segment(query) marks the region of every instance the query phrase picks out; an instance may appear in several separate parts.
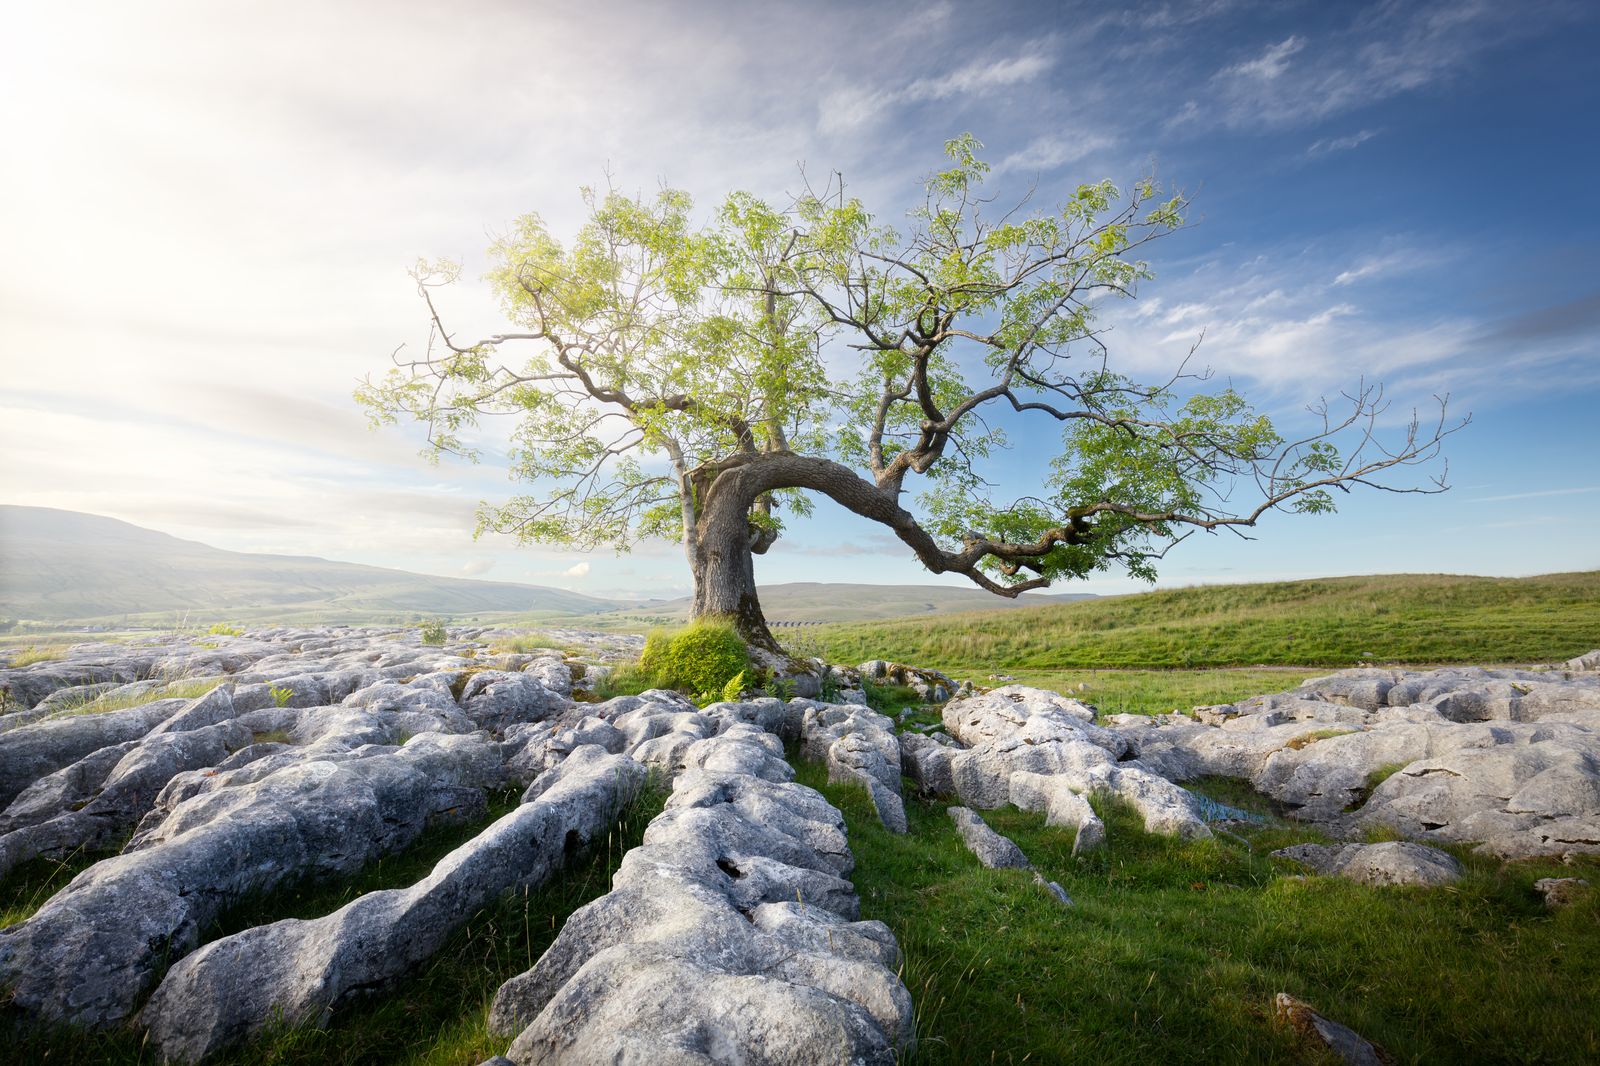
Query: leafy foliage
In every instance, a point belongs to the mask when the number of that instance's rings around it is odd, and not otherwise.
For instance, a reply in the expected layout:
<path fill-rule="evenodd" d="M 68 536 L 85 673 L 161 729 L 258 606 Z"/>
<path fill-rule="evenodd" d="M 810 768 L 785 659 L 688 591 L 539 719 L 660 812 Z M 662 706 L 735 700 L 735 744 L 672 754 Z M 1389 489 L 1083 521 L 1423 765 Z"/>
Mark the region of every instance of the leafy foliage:
<path fill-rule="evenodd" d="M 438 646 L 445 644 L 448 638 L 448 634 L 445 622 L 439 619 L 433 619 L 422 624 L 419 628 L 421 642 L 425 645 Z"/>
<path fill-rule="evenodd" d="M 1308 434 L 1290 439 L 1230 387 L 1207 392 L 1202 374 L 1179 369 L 1167 380 L 1144 384 L 1112 368 L 1098 320 L 1107 303 L 1133 295 L 1151 275 L 1142 247 L 1183 224 L 1186 200 L 1141 179 L 1124 192 L 1106 180 L 1076 186 L 1047 208 L 1026 201 L 993 219 L 982 145 L 969 134 L 946 143 L 947 166 L 930 175 L 903 231 L 880 220 L 838 180 L 781 205 L 733 191 L 702 220 L 686 192 L 665 187 L 651 196 L 584 189 L 587 218 L 570 242 L 561 242 L 538 215 L 526 215 L 491 248 L 489 279 L 514 330 L 463 345 L 446 332 L 433 293 L 459 279 L 454 263 L 419 263 L 413 274 L 434 326 L 429 349 L 357 391 L 376 424 L 410 416 L 427 425 L 429 454 L 478 455 L 481 417 L 509 416 L 511 473 L 532 490 L 479 511 L 479 529 L 572 548 L 626 548 L 644 537 L 682 538 L 696 572 L 737 552 L 763 552 L 782 531 L 784 514 L 807 514 L 817 493 L 888 527 L 934 573 L 958 573 L 1005 595 L 1114 567 L 1150 580 L 1163 553 L 1193 530 L 1253 525 L 1270 510 L 1317 514 L 1334 509 L 1333 490 L 1359 485 L 1402 491 L 1440 491 L 1442 474 L 1420 488 L 1388 485 L 1385 472 L 1430 462 L 1455 425 L 1412 418 L 1400 440 L 1379 444 L 1374 434 L 1388 406 L 1380 387 L 1362 385 L 1347 393 L 1347 412 L 1320 403 Z M 1049 471 L 1037 493 L 1007 500 L 989 479 L 997 453 L 1011 446 L 1002 421 L 1052 426 L 1061 444 L 1031 457 Z M 739 524 L 707 522 L 717 506 L 738 509 Z M 713 528 L 726 540 L 705 553 L 699 540 Z M 1238 485 L 1254 485 L 1253 499 L 1239 504 Z M 735 608 L 696 600 L 704 614 Z"/>
<path fill-rule="evenodd" d="M 679 689 L 692 693 L 719 693 L 749 667 L 749 654 L 745 643 L 731 623 L 717 620 L 702 620 L 682 629 L 665 641 L 665 646 L 649 667 L 641 666 L 651 672 L 660 686 Z"/>
<path fill-rule="evenodd" d="M 719 695 L 722 702 L 731 702 L 739 700 L 745 690 L 745 671 L 741 670 L 724 685 Z"/>

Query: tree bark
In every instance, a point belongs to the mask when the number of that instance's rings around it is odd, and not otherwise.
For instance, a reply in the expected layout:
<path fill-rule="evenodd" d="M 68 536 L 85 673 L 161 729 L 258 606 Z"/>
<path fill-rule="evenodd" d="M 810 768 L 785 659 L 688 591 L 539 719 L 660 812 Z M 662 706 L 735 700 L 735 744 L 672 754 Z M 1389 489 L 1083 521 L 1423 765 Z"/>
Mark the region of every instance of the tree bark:
<path fill-rule="evenodd" d="M 730 470 L 714 479 L 698 516 L 690 556 L 694 585 L 694 618 L 727 617 L 747 644 L 781 654 L 782 650 L 766 624 L 755 585 L 753 557 L 758 546 L 763 552 L 772 539 L 754 534 L 749 519 L 759 493 L 748 490 L 745 481 Z"/>

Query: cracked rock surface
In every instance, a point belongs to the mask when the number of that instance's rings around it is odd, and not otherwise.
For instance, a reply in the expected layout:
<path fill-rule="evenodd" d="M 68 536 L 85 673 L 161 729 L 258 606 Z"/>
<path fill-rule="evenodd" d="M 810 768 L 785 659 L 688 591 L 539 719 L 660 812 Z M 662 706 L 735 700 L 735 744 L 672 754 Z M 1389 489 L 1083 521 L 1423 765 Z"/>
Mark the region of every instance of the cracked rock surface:
<path fill-rule="evenodd" d="M 383 991 L 441 948 L 455 930 L 509 891 L 545 881 L 582 843 L 606 832 L 649 773 L 676 778 L 669 806 L 626 862 L 611 895 L 586 908 L 534 969 L 502 990 L 495 1016 L 516 1040 L 507 1061 L 605 1061 L 628 1047 L 656 1062 L 735 1053 L 746 1061 L 890 1061 L 911 1035 L 910 998 L 895 972 L 900 953 L 886 926 L 859 918 L 843 817 L 816 792 L 793 783 L 784 743 L 815 750 L 834 775 L 867 785 L 888 823 L 899 813 L 900 750 L 890 721 L 861 707 L 765 698 L 698 708 L 678 693 L 653 691 L 594 704 L 572 701 L 600 669 L 553 652 L 490 654 L 481 644 L 491 631 L 455 630 L 444 647 L 421 646 L 415 630 L 324 628 L 265 629 L 239 637 L 74 647 L 66 661 L 0 672 L 12 712 L 0 720 L 0 870 L 35 857 L 122 846 L 121 853 L 93 864 L 24 921 L 0 933 L 0 981 L 18 1009 L 51 1020 L 98 1028 L 134 1021 L 166 1061 L 198 1062 L 277 1023 L 320 1025 L 354 997 Z M 217 919 L 242 898 L 302 879 L 345 876 L 439 822 L 484 819 L 488 790 L 521 788 L 522 804 L 472 836 L 412 886 L 367 893 L 322 918 L 278 920 L 204 943 Z M 592 634 L 598 662 L 635 655 L 637 638 Z M 171 683 L 200 677 L 198 698 L 164 698 Z M 539 1037 L 538 1018 L 562 1018 L 554 1038 Z"/>
<path fill-rule="evenodd" d="M 719 734 L 692 744 L 693 764 L 677 777 L 665 810 L 648 828 L 643 845 L 627 854 L 608 894 L 577 911 L 533 969 L 506 983 L 494 997 L 491 1030 L 515 1036 L 505 1057 L 515 1064 L 645 1062 L 698 1063 L 892 1063 L 912 1033 L 911 999 L 896 973 L 900 955 L 892 933 L 879 922 L 859 922 L 859 902 L 847 877 L 852 867 L 842 816 L 815 791 L 793 783 L 787 765 L 774 758 L 777 737 L 734 714 Z"/>
<path fill-rule="evenodd" d="M 955 794 L 970 808 L 993 809 L 1009 804 L 1046 813 L 1049 823 L 1075 831 L 1075 852 L 1094 847 L 1104 841 L 1104 826 L 1084 797 L 1099 791 L 1122 798 L 1140 813 L 1149 831 L 1189 837 L 1211 836 L 1197 798 L 1134 757 L 1126 739 L 1117 730 L 1101 727 L 1094 707 L 1056 693 L 1019 685 L 1008 685 L 988 692 L 950 700 L 942 711 L 944 726 L 955 743 L 907 734 L 902 736 L 902 768 L 927 794 Z"/>
<path fill-rule="evenodd" d="M 1590 669 L 1530 670 L 1453 668 L 1430 671 L 1352 670 L 1308 681 L 1294 691 L 1204 709 L 1201 722 L 1174 715 L 1134 721 L 1119 715 L 1117 728 L 1142 761 L 1176 782 L 1210 774 L 1247 779 L 1292 817 L 1320 824 L 1336 835 L 1354 835 L 1367 826 L 1385 826 L 1415 840 L 1475 844 L 1487 853 L 1506 858 L 1600 852 L 1600 672 Z M 1566 667 L 1594 661 L 1581 656 Z"/>

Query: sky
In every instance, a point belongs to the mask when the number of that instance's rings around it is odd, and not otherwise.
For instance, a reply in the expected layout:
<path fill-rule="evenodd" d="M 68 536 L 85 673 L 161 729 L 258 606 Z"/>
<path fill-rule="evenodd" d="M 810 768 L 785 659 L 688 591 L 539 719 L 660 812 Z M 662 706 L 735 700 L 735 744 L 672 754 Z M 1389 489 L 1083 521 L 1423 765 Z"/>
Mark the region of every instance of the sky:
<path fill-rule="evenodd" d="M 480 275 L 486 246 L 518 216 L 536 209 L 559 235 L 577 228 L 583 184 L 685 188 L 707 206 L 735 187 L 777 199 L 798 186 L 799 169 L 838 171 L 883 220 L 900 219 L 952 135 L 977 135 L 1001 192 L 1052 197 L 1106 176 L 1125 186 L 1149 172 L 1193 197 L 1189 227 L 1149 249 L 1155 279 L 1107 315 L 1112 359 L 1136 374 L 1162 378 L 1203 334 L 1198 360 L 1288 425 L 1317 396 L 1381 380 L 1400 415 L 1442 393 L 1473 423 L 1448 441 L 1450 492 L 1440 495 L 1352 494 L 1333 516 L 1270 516 L 1246 541 L 1230 535 L 1193 537 L 1165 559 L 1162 586 L 1386 572 L 1521 574 L 1600 568 L 1600 212 L 1589 210 L 1600 153 L 1600 9 L 1580 2 L 1027 4 L 1019 3 L 186 3 L 82 2 L 8 5 L 0 48 L 0 121 L 7 132 L 0 205 L 0 502 L 92 511 L 228 549 L 312 555 L 432 573 L 548 584 L 611 597 L 683 595 L 690 579 L 678 545 L 645 542 L 628 555 L 566 553 L 471 537 L 476 504 L 515 493 L 502 464 L 423 461 L 414 426 L 371 431 L 350 393 L 399 347 L 426 344 L 426 321 L 405 269 L 420 256 L 461 259 L 468 282 L 449 293 L 444 310 L 462 335 L 485 336 L 504 326 Z M 880 529 L 824 503 L 757 563 L 760 581 L 939 582 Z M 1058 590 L 1112 593 L 1146 587 L 1115 573 Z M 1029 477 L 1024 447 L 1000 469 Z"/>

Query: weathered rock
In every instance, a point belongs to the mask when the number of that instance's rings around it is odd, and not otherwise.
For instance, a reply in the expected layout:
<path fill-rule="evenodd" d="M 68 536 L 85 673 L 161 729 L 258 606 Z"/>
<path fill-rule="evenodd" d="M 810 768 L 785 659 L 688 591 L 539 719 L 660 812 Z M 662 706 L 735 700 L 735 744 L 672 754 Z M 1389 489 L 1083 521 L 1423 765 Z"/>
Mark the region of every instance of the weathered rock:
<path fill-rule="evenodd" d="M 1101 846 L 1105 839 L 1105 826 L 1085 797 L 1072 790 L 1067 780 L 1063 776 L 1036 774 L 1024 770 L 1011 773 L 1008 783 L 1010 802 L 1020 809 L 1046 813 L 1046 825 L 1072 830 L 1075 835 L 1073 855 Z"/>
<path fill-rule="evenodd" d="M 1240 701 L 1217 725 L 1159 722 L 1120 729 L 1142 763 L 1174 781 L 1207 774 L 1245 778 L 1294 817 L 1324 824 L 1336 835 L 1348 835 L 1364 826 L 1383 826 L 1417 839 L 1477 844 L 1488 853 L 1505 857 L 1600 852 L 1600 676 L 1594 673 L 1450 668 L 1427 672 L 1353 671 L 1307 682 L 1294 692 Z"/>
<path fill-rule="evenodd" d="M 1600 671 L 1600 649 L 1596 649 L 1567 661 L 1562 666 L 1564 670 L 1579 672 Z"/>
<path fill-rule="evenodd" d="M 180 771 L 216 765 L 250 742 L 251 733 L 237 722 L 225 722 L 176 733 L 160 733 L 160 726 L 139 743 L 102 750 L 126 751 L 88 797 L 56 811 L 54 816 L 0 836 L 0 877 L 20 863 L 36 857 L 60 857 L 78 850 L 89 852 L 102 851 L 118 843 L 153 805 L 164 786 Z M 100 761 L 91 755 L 88 760 L 98 765 Z"/>
<path fill-rule="evenodd" d="M 805 706 L 800 731 L 802 755 L 825 762 L 831 782 L 856 782 L 866 788 L 881 822 L 892 832 L 907 832 L 907 822 L 902 798 L 900 794 L 902 757 L 901 748 L 890 719 L 862 706 L 812 704 Z"/>
<path fill-rule="evenodd" d="M 428 877 L 410 888 L 368 893 L 325 918 L 308 921 L 292 919 L 257 927 L 209 944 L 185 957 L 170 970 L 141 1015 L 156 1047 L 167 1060 L 193 1063 L 276 1022 L 322 1025 L 348 997 L 381 988 L 436 952 L 446 939 L 483 907 L 510 889 L 540 884 L 577 848 L 607 829 L 644 779 L 645 769 L 635 761 L 591 746 L 577 748 L 560 766 L 560 779 L 440 861 Z"/>
<path fill-rule="evenodd" d="M 1391 841 L 1374 844 L 1319 845 L 1311 844 L 1297 845 L 1275 851 L 1272 855 L 1305 865 L 1322 874 L 1341 877 L 1369 885 L 1408 885 L 1435 886 L 1455 882 L 1464 873 L 1458 861 L 1441 850 L 1410 842 Z"/>
<path fill-rule="evenodd" d="M 947 811 L 964 843 L 984 867 L 992 869 L 1011 868 L 1031 868 L 1032 864 L 1014 842 L 994 831 L 974 812 L 966 807 L 952 806 Z"/>
<path fill-rule="evenodd" d="M 1017 773 L 1060 778 L 1068 791 L 1078 793 L 1107 792 L 1132 804 L 1141 814 L 1149 831 L 1193 837 L 1210 836 L 1193 795 L 1140 763 L 1121 758 L 1130 751 L 1130 741 L 1120 733 L 1093 724 L 1094 710 L 1081 702 L 1023 686 L 1012 685 L 977 696 L 951 701 L 942 711 L 946 727 L 958 739 L 972 746 L 951 756 L 949 766 L 956 795 L 972 808 L 993 809 L 1011 802 L 1011 781 Z M 1081 827 L 1086 821 L 1080 810 L 1071 822 Z M 1091 828 L 1085 847 L 1093 844 L 1097 831 Z M 1029 802 L 1040 802 L 1036 789 Z M 925 746 L 917 755 L 927 758 Z"/>
<path fill-rule="evenodd" d="M 956 789 L 951 764 L 954 757 L 961 749 L 941 734 L 933 736 L 915 733 L 902 733 L 898 738 L 901 748 L 903 773 L 912 779 L 923 794 L 939 796 L 955 795 Z"/>
<path fill-rule="evenodd" d="M 1062 906 L 1070 908 L 1074 905 L 1072 900 L 1065 890 L 1059 883 L 1045 879 L 1041 874 L 1035 872 L 1034 881 Z"/>
<path fill-rule="evenodd" d="M 648 828 L 644 844 L 626 856 L 609 893 L 577 911 L 533 969 L 502 986 L 490 1011 L 491 1031 L 517 1035 L 506 1057 L 522 1065 L 547 1062 L 819 1062 L 890 1063 L 911 1033 L 910 999 L 893 970 L 899 955 L 892 936 L 880 923 L 854 921 L 859 906 L 844 874 L 850 867 L 842 817 L 815 792 L 792 783 L 772 760 L 766 742 L 778 738 L 737 720 L 719 736 L 695 742 L 695 767 L 679 775 L 666 810 Z"/>
<path fill-rule="evenodd" d="M 135 850 L 96 864 L 55 895 L 30 919 L 0 932 L 0 982 L 14 989 L 13 1005 L 29 1013 L 84 1026 L 103 1026 L 127 1017 L 162 965 L 180 958 L 195 947 L 201 932 L 233 898 L 274 887 L 298 876 L 347 874 L 370 858 L 408 843 L 431 821 L 458 813 L 470 794 L 482 808 L 482 789 L 497 782 L 502 770 L 482 735 L 450 736 L 428 734 L 399 749 L 341 761 L 318 760 L 287 767 L 251 785 L 197 795 L 178 806 L 152 833 L 131 845 Z"/>
<path fill-rule="evenodd" d="M 1389 1066 L 1396 1061 L 1387 1051 L 1358 1034 L 1353 1030 L 1318 1013 L 1307 1004 L 1285 993 L 1278 993 L 1274 1000 L 1275 1011 L 1279 1019 L 1325 1046 L 1347 1066 Z"/>
<path fill-rule="evenodd" d="M 163 700 L 139 707 L 37 722 L 0 734 L 0 804 L 8 804 L 31 783 L 103 748 L 140 738 L 166 718 L 179 712 L 188 701 Z"/>
<path fill-rule="evenodd" d="M 1535 881 L 1533 888 L 1542 896 L 1547 907 L 1556 909 L 1574 904 L 1588 889 L 1590 884 L 1586 879 L 1573 877 L 1563 878 L 1543 878 Z"/>
<path fill-rule="evenodd" d="M 461 707 L 478 726 L 497 733 L 516 723 L 540 721 L 570 707 L 570 701 L 548 688 L 534 674 L 493 671 L 482 671 L 473 674 L 467 679 L 460 698 Z M 570 692 L 570 675 L 566 685 Z"/>

